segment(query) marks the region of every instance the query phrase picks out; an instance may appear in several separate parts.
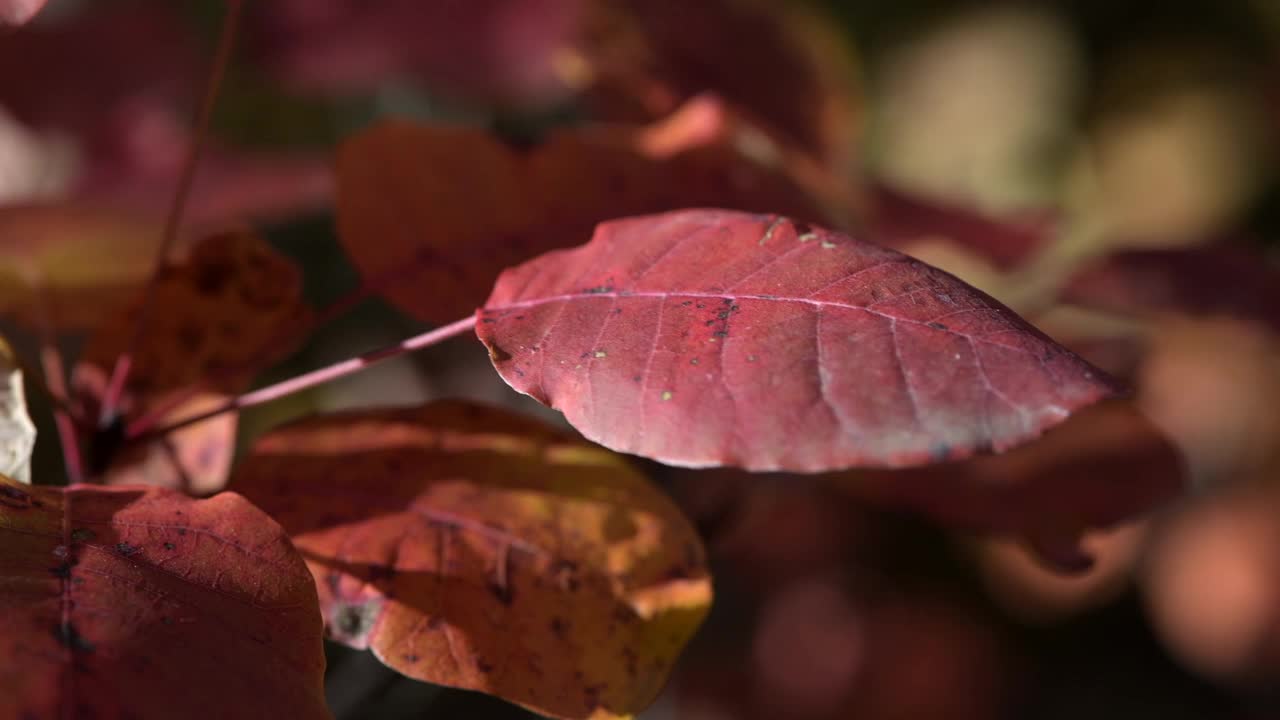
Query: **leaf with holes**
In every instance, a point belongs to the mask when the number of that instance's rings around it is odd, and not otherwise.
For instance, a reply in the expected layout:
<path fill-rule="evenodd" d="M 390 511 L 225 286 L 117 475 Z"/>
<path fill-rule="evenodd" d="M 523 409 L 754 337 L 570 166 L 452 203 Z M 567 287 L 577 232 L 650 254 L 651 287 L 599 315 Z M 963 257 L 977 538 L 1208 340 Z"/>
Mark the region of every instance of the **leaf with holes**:
<path fill-rule="evenodd" d="M 283 523 L 315 575 L 330 636 L 355 647 L 370 647 L 384 663 L 413 678 L 487 692 L 546 714 L 564 718 L 606 718 L 634 714 L 655 699 L 679 651 L 709 610 L 711 588 L 700 540 L 673 504 L 619 457 L 516 414 L 450 400 L 418 408 L 350 412 L 301 421 L 266 434 L 236 471 L 232 485 Z"/>
<path fill-rule="evenodd" d="M 788 169 L 758 162 L 736 150 L 734 139 L 743 128 L 719 102 L 705 98 L 667 121 L 644 129 L 586 128 L 553 133 L 537 146 L 522 152 L 477 129 L 414 125 L 400 121 L 386 122 L 349 140 L 338 153 L 338 231 L 347 252 L 369 283 L 384 289 L 384 295 L 400 309 L 424 321 L 444 323 L 470 311 L 483 300 L 501 269 L 546 251 L 578 242 L 598 222 L 620 216 L 700 205 L 714 205 L 757 211 L 776 211 L 820 221 L 826 214 Z"/>
<path fill-rule="evenodd" d="M 90 442 L 89 470 L 112 482 L 157 484 L 200 492 L 217 491 L 225 482 L 235 441 L 235 415 L 223 414 L 155 442 L 133 443 L 140 419 L 151 418 L 150 426 L 218 404 L 224 395 L 242 391 L 260 369 L 285 357 L 301 343 L 313 316 L 302 300 L 302 279 L 299 269 L 262 240 L 245 232 L 211 236 L 197 243 L 186 260 L 168 265 L 159 274 L 141 335 L 133 352 L 122 417 L 115 427 L 98 431 L 97 442 Z M 148 300 L 145 293 L 137 295 L 132 306 L 107 320 L 89 337 L 73 377 L 73 385 L 87 418 L 95 418 L 117 357 L 129 350 L 143 302 Z M 108 441 L 113 432 L 118 441 Z"/>
<path fill-rule="evenodd" d="M 755 470 L 821 471 L 856 466 L 906 466 L 966 457 L 978 451 L 1012 448 L 1116 390 L 1107 377 L 1021 320 L 1010 310 L 945 273 L 889 249 L 784 218 L 717 210 L 692 210 L 604 223 L 584 247 L 550 253 L 504 273 L 478 317 L 477 331 L 501 376 L 515 389 L 559 410 L 587 437 L 611 448 L 683 466 L 733 465 Z"/>
<path fill-rule="evenodd" d="M 324 718 L 322 627 L 313 582 L 301 558 L 277 524 L 236 494 L 223 494 L 202 502 L 157 488 L 31 487 L 0 477 L 0 573 L 6 580 L 0 599 L 6 629 L 0 654 L 0 691 L 4 698 L 0 718 L 46 717 Z"/>

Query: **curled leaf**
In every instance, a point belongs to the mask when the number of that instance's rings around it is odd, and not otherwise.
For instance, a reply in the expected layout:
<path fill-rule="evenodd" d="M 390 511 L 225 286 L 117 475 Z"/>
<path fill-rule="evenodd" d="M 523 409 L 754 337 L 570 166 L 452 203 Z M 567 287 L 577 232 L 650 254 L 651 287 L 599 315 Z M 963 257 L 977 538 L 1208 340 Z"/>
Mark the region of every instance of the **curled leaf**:
<path fill-rule="evenodd" d="M 547 254 L 504 273 L 478 317 L 477 331 L 500 374 L 513 388 L 557 409 L 588 438 L 618 450 L 685 467 L 732 465 L 754 470 L 819 471 L 857 466 L 908 466 L 957 459 L 985 450 L 1002 451 L 1035 437 L 1079 409 L 1116 392 L 1111 379 L 1024 322 L 1010 310 L 944 272 L 877 245 L 780 217 L 716 210 L 691 210 L 603 223 L 588 245 Z"/>
<path fill-rule="evenodd" d="M 7 342 L 0 338 L 0 474 L 24 483 L 31 483 L 31 456 L 36 437 L 36 429 L 27 412 L 21 369 L 14 352 Z"/>
<path fill-rule="evenodd" d="M 314 586 L 300 557 L 276 523 L 236 494 L 224 494 L 200 502 L 162 489 L 24 486 L 0 477 L 0 572 L 6 580 L 0 598 L 6 631 L 0 643 L 0 685 L 6 718 L 45 717 L 328 718 L 323 693 L 324 654 Z"/>
<path fill-rule="evenodd" d="M 413 678 L 490 693 L 542 713 L 563 718 L 612 718 L 637 713 L 656 698 L 677 655 L 709 609 L 711 590 L 701 542 L 674 505 L 622 459 L 521 416 L 459 402 L 438 402 L 419 408 L 350 412 L 304 420 L 266 434 L 236 471 L 232 485 L 273 514 L 287 529 L 315 575 L 330 636 L 355 647 L 370 647 L 384 663 Z"/>

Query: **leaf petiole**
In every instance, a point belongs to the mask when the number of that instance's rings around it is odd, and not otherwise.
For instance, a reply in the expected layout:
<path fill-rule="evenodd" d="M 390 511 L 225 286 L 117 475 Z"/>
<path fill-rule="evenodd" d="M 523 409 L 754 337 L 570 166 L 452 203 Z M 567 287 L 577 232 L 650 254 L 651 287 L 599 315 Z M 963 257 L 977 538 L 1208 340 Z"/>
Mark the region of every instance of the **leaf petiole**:
<path fill-rule="evenodd" d="M 302 391 L 363 370 L 382 361 L 437 344 L 473 329 L 476 323 L 476 316 L 472 315 L 413 337 L 398 343 L 373 350 L 352 358 L 237 396 L 214 408 L 174 422 L 163 427 L 142 433 L 129 439 L 134 440 L 163 436 L 173 431 L 208 419 L 223 413 L 263 404 L 297 392 Z"/>

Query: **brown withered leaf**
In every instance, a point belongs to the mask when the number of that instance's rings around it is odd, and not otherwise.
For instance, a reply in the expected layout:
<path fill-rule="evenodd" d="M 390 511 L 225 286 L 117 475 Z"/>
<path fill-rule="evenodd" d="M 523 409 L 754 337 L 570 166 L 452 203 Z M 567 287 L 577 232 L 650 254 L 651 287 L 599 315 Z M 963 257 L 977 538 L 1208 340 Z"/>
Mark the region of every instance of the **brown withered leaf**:
<path fill-rule="evenodd" d="M 153 395 L 200 383 L 221 392 L 236 392 L 244 386 L 261 367 L 288 354 L 295 346 L 282 340 L 311 317 L 301 301 L 302 278 L 298 267 L 259 238 L 244 231 L 211 236 L 198 242 L 185 261 L 168 265 L 161 271 L 153 294 L 149 299 L 137 293 L 129 309 L 109 319 L 96 328 L 85 347 L 80 361 L 109 371 L 120 354 L 128 349 L 143 302 L 150 301 L 145 331 L 134 353 L 129 389 L 136 394 Z"/>
<path fill-rule="evenodd" d="M 787 163 L 788 158 L 714 98 L 700 98 L 663 122 L 643 128 L 608 126 L 565 130 L 551 134 L 533 149 L 519 150 L 482 131 L 470 128 L 416 125 L 403 121 L 388 121 L 350 139 L 339 151 L 337 221 L 340 239 L 367 282 L 377 285 L 398 308 L 424 321 L 447 322 L 469 313 L 484 300 L 500 270 L 546 251 L 583 242 L 597 223 L 617 217 L 695 206 L 722 207 L 764 212 L 779 212 L 828 225 L 841 224 L 813 194 L 828 192 L 816 174 Z M 763 161 L 739 148 L 752 137 L 768 150 Z"/>
<path fill-rule="evenodd" d="M 165 267 L 159 276 L 143 330 L 133 354 L 133 362 L 121 407 L 125 427 L 142 416 L 158 416 L 162 422 L 176 420 L 213 406 L 224 396 L 242 391 L 258 371 L 292 352 L 303 339 L 313 314 L 301 299 L 302 281 L 299 269 L 258 237 L 243 232 L 210 236 L 194 246 L 188 259 Z M 139 483 L 177 487 L 201 493 L 219 490 L 225 482 L 235 441 L 235 414 L 224 414 L 146 443 L 91 443 L 90 471 L 114 483 Z M 137 293 L 131 307 L 106 320 L 89 339 L 71 380 L 86 418 L 97 419 L 108 378 L 119 355 L 129 348 L 145 293 Z"/>
<path fill-rule="evenodd" d="M 416 408 L 350 412 L 308 419 L 266 434 L 236 471 L 232 485 L 283 523 L 315 574 L 330 637 L 357 648 L 370 647 L 384 663 L 413 678 L 490 693 L 545 714 L 565 718 L 608 718 L 635 714 L 656 698 L 678 653 L 709 609 L 711 589 L 701 542 L 674 504 L 618 456 L 518 415 L 457 401 L 443 401 Z"/>

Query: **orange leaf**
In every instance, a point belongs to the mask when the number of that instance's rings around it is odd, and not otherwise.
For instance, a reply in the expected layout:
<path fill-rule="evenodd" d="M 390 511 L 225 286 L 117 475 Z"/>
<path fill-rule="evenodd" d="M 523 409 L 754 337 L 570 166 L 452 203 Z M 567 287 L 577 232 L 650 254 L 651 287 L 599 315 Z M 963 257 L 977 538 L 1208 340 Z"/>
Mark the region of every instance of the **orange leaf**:
<path fill-rule="evenodd" d="M 369 283 L 384 289 L 385 295 L 402 310 L 424 321 L 446 322 L 468 313 L 483 301 L 500 270 L 541 253 L 582 242 L 598 222 L 618 217 L 695 206 L 715 206 L 784 213 L 830 225 L 827 211 L 811 197 L 810 186 L 822 181 L 781 163 L 787 158 L 775 155 L 770 162 L 758 161 L 738 150 L 738 141 L 752 134 L 714 99 L 704 99 L 667 121 L 646 128 L 600 127 L 561 131 L 550 135 L 538 146 L 523 152 L 478 129 L 416 125 L 402 121 L 386 122 L 348 140 L 338 153 L 338 230 L 344 246 Z"/>
<path fill-rule="evenodd" d="M 609 718 L 637 713 L 656 698 L 676 657 L 710 607 L 711 589 L 701 543 L 674 505 L 619 457 L 515 414 L 447 400 L 418 408 L 350 412 L 306 420 L 266 434 L 234 475 L 233 486 L 263 506 L 287 528 L 315 575 L 330 636 L 355 647 L 369 647 L 390 667 L 417 679 L 490 693 L 548 715 L 565 718 Z"/>

